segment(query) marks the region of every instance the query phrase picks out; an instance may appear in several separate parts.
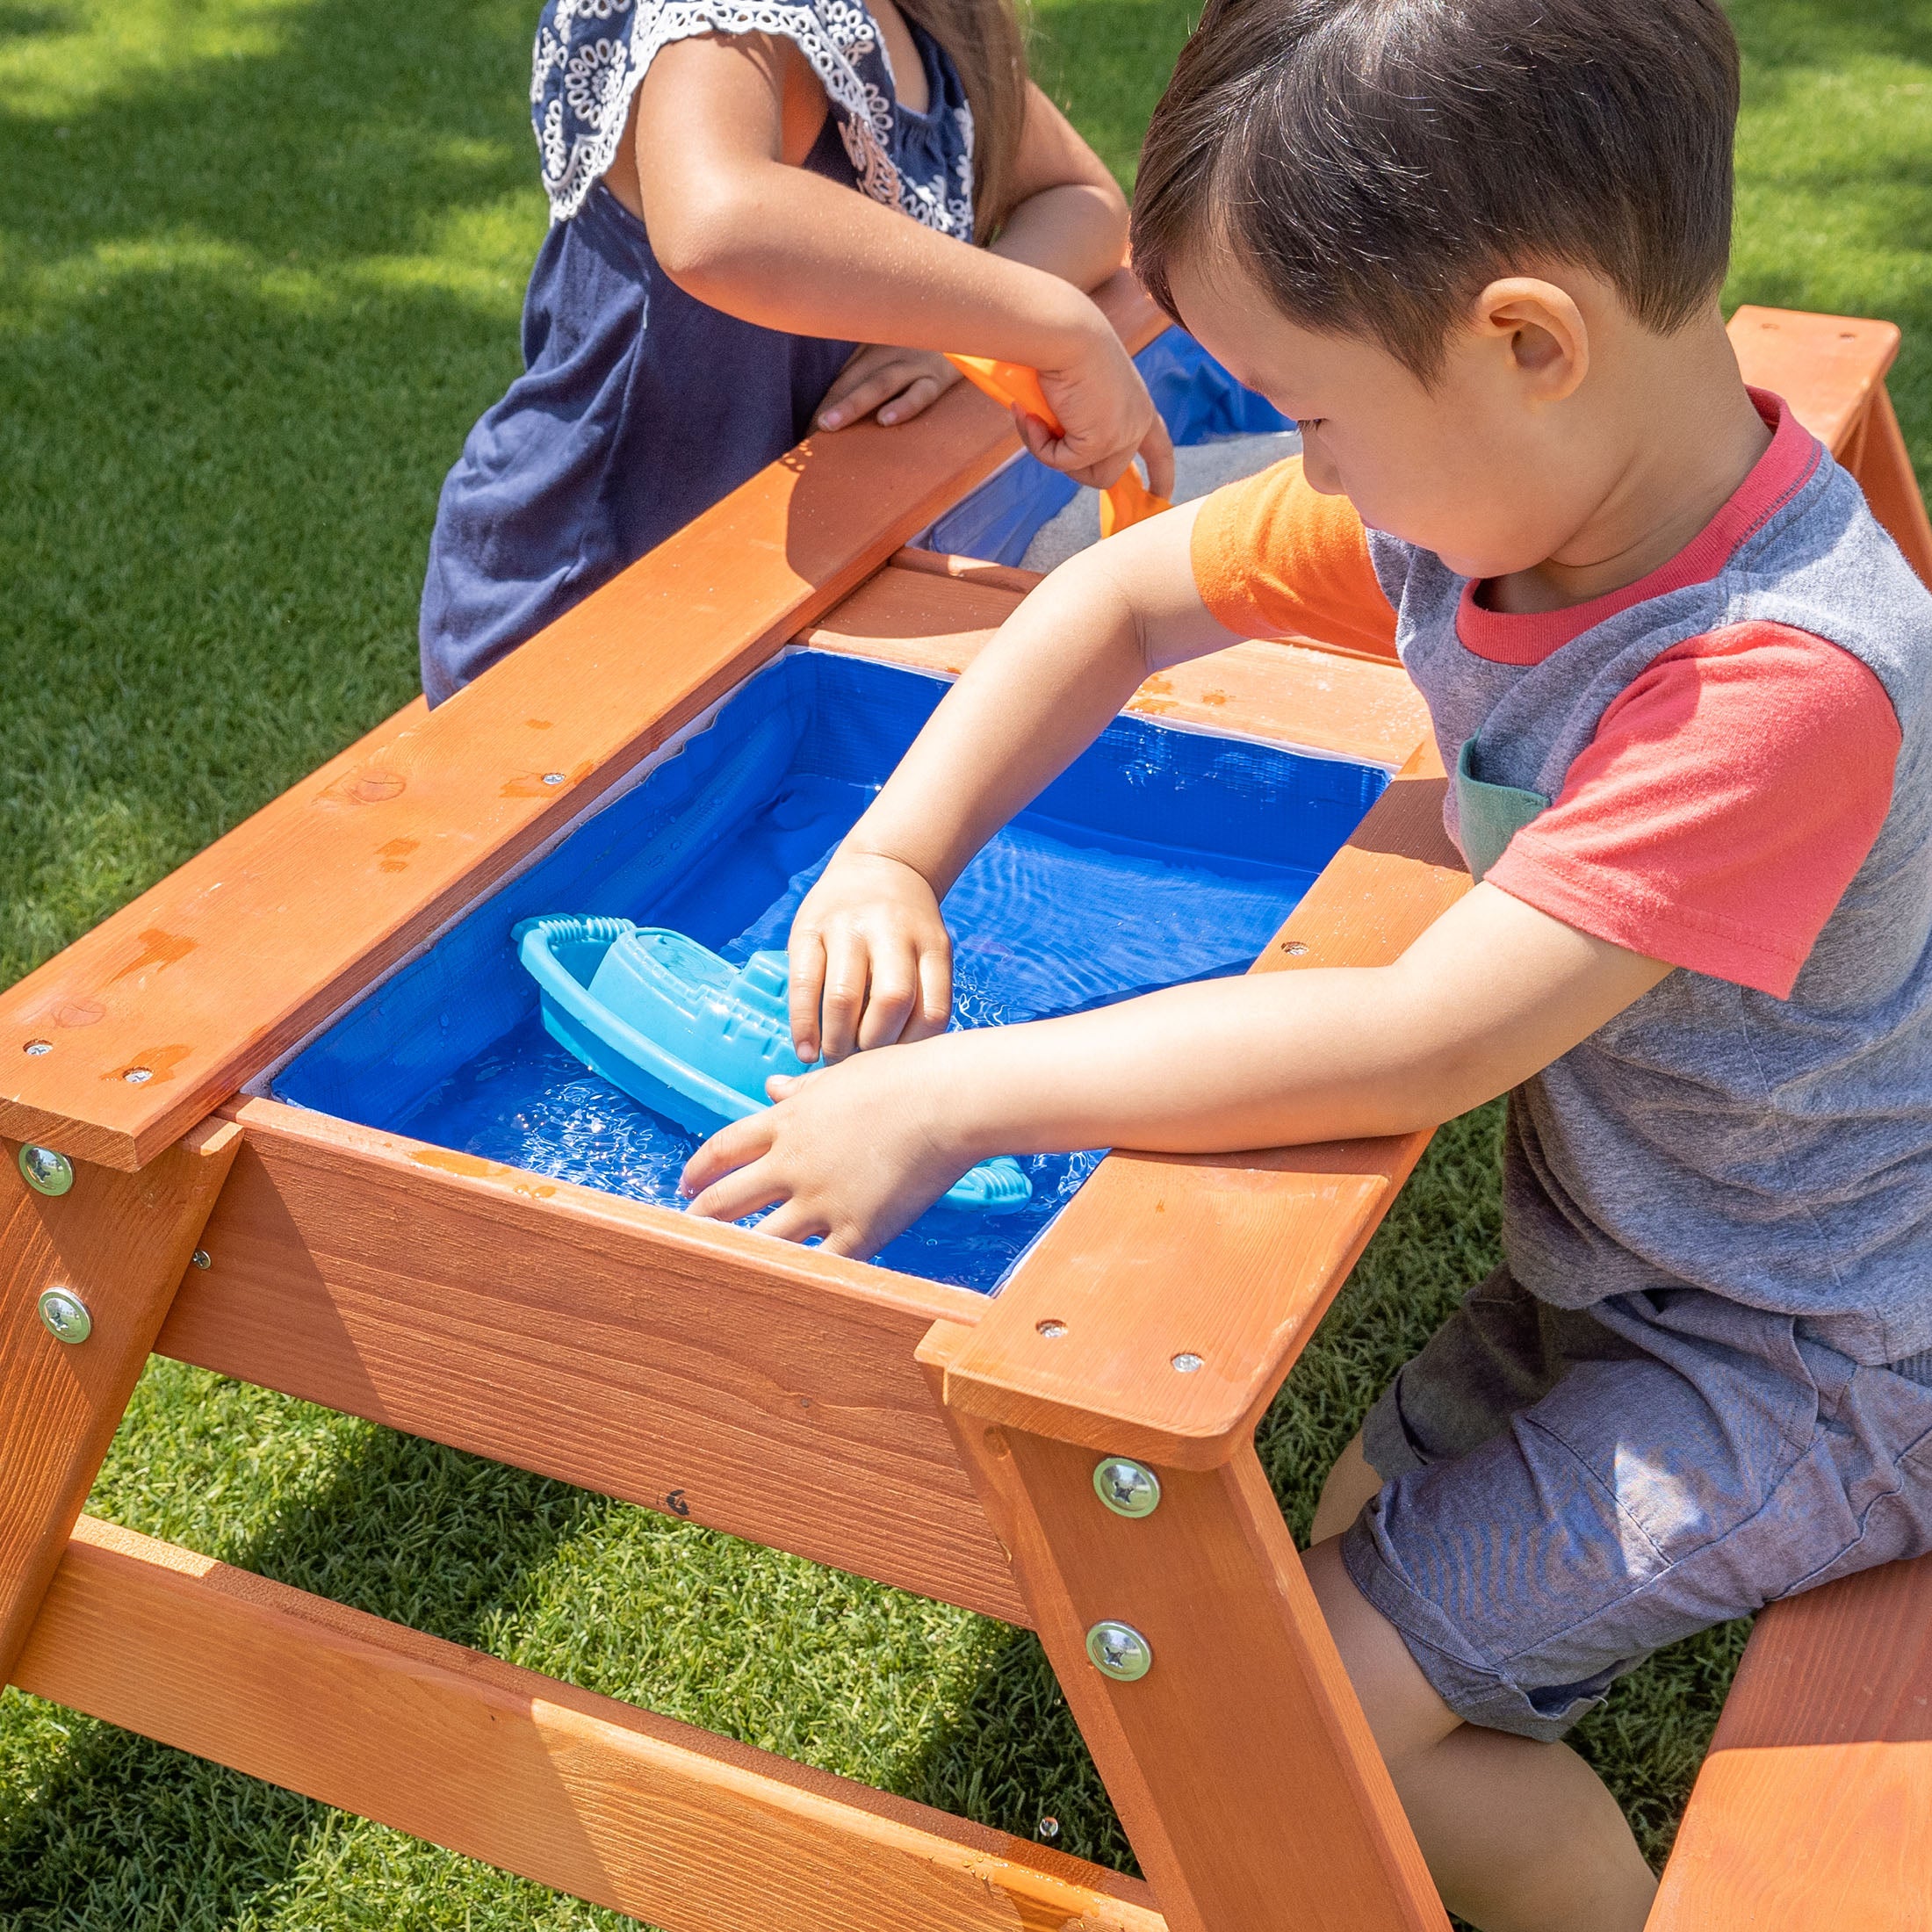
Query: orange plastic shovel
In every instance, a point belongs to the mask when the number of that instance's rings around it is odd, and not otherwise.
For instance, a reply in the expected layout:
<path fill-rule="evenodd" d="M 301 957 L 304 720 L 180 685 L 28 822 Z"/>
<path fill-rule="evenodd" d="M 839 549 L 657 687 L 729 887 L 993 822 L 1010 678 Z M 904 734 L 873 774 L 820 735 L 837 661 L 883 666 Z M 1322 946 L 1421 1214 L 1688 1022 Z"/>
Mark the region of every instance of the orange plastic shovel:
<path fill-rule="evenodd" d="M 1035 369 L 1005 361 L 948 353 L 948 360 L 977 387 L 1005 406 L 1015 405 L 1041 420 L 1056 436 L 1063 436 L 1064 429 L 1044 396 Z M 1102 538 L 1171 507 L 1168 500 L 1153 494 L 1142 480 L 1138 469 L 1131 461 L 1118 479 L 1103 492 L 1099 515 Z"/>

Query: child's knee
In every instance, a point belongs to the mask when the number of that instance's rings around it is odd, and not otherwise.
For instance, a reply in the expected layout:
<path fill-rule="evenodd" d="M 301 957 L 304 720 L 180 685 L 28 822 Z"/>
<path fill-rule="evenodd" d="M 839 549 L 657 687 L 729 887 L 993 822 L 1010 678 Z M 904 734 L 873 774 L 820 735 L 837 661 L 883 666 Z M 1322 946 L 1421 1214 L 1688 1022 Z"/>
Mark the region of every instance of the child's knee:
<path fill-rule="evenodd" d="M 1383 1481 L 1366 1459 L 1359 1430 L 1340 1453 L 1325 1478 L 1313 1523 L 1311 1542 L 1319 1543 L 1338 1534 L 1351 1524 L 1365 1504 L 1380 1490 Z"/>

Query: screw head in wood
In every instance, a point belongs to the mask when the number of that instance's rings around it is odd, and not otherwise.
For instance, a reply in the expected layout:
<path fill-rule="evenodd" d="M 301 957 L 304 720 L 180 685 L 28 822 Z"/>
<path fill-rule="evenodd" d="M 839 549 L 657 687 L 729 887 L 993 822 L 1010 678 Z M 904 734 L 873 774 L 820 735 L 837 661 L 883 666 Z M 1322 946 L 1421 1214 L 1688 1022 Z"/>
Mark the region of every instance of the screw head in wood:
<path fill-rule="evenodd" d="M 193 1266 L 200 1270 L 206 1270 L 212 1268 L 212 1258 L 207 1251 L 198 1247 L 193 1252 L 191 1258 Z"/>
<path fill-rule="evenodd" d="M 153 1078 L 152 1070 L 145 1067 L 134 1067 L 125 1071 L 122 1076 L 123 1080 L 127 1084 L 139 1085 L 146 1084 Z"/>
<path fill-rule="evenodd" d="M 26 1042 L 22 1050 L 30 1056 L 43 1056 L 53 1051 L 53 1042 L 43 1039 L 34 1039 Z"/>
<path fill-rule="evenodd" d="M 1105 1507 L 1118 1516 L 1136 1520 L 1150 1515 L 1158 1506 L 1161 1496 L 1160 1484 L 1153 1471 L 1138 1462 L 1125 1457 L 1107 1457 L 1096 1465 L 1092 1479 L 1094 1490 Z"/>
<path fill-rule="evenodd" d="M 1177 1354 L 1171 1358 L 1171 1366 L 1175 1372 L 1185 1374 L 1197 1372 L 1205 1366 L 1204 1359 L 1197 1353 L 1188 1352 Z"/>
<path fill-rule="evenodd" d="M 64 1195 L 72 1188 L 75 1178 L 71 1164 L 67 1157 L 51 1149 L 32 1144 L 22 1144 L 18 1157 L 18 1169 L 28 1186 L 40 1194 L 52 1197 Z"/>
<path fill-rule="evenodd" d="M 1117 1682 L 1135 1682 L 1145 1676 L 1151 1669 L 1153 1653 L 1146 1639 L 1130 1626 L 1111 1618 L 1093 1625 L 1086 1635 L 1085 1648 L 1091 1662 L 1105 1676 Z"/>
<path fill-rule="evenodd" d="M 38 1301 L 38 1312 L 45 1328 L 59 1340 L 73 1345 L 85 1341 L 91 1333 L 91 1318 L 86 1306 L 72 1290 L 55 1287 L 42 1291 Z"/>
<path fill-rule="evenodd" d="M 559 772 L 552 772 L 543 775 L 541 782 L 547 787 L 555 787 L 562 785 L 566 779 L 566 774 Z"/>

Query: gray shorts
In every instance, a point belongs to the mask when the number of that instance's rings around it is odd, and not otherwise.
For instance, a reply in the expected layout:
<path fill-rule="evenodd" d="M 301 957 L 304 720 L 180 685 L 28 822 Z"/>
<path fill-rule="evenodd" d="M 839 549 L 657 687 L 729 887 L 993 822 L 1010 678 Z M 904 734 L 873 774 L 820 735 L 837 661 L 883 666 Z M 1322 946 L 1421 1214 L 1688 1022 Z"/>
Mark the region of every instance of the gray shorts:
<path fill-rule="evenodd" d="M 1862 1366 L 1808 1337 L 1802 1320 L 1752 1310 L 1693 1287 L 1618 1296 L 1579 1311 L 1539 1302 L 1503 1269 L 1489 1278 L 1396 1377 L 1364 1424 L 1363 1450 L 1385 1485 L 1341 1539 L 1341 1554 L 1356 1587 L 1394 1625 L 1438 1695 L 1467 1721 L 1545 1741 L 1557 1738 L 1603 1698 L 1611 1682 L 1661 1647 L 1770 1602 L 1871 1566 L 1932 1550 L 1932 1357 L 1886 1367 Z"/>

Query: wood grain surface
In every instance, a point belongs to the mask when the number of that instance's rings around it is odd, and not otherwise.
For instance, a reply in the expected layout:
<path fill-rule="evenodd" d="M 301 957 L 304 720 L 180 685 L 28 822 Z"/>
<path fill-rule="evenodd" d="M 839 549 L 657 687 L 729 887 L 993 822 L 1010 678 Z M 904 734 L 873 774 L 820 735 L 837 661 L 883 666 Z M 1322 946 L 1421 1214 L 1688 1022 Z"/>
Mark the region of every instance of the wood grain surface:
<path fill-rule="evenodd" d="M 1429 730 L 1426 706 L 1399 665 L 1337 653 L 1314 643 L 1244 642 L 1150 677 L 1125 707 L 1130 713 L 1246 738 L 1258 739 L 1395 769 L 1409 757 Z M 947 574 L 893 566 L 876 574 L 801 636 L 811 645 L 958 675 L 1020 602 L 1026 588 L 989 579 L 968 567 Z"/>
<path fill-rule="evenodd" d="M 78 1526 L 13 1681 L 44 1698 L 677 1932 L 1162 1932 L 1146 1886 L 1073 1859 L 580 1690 L 86 1517 Z"/>
<path fill-rule="evenodd" d="M 1800 422 L 1829 449 L 1859 482 L 1872 510 L 1923 580 L 1932 584 L 1932 528 L 1884 380 L 1897 354 L 1901 334 L 1892 322 L 1746 306 L 1736 310 L 1727 328 L 1746 381 L 1783 396 Z"/>
<path fill-rule="evenodd" d="M 955 1416 L 955 1424 L 1035 1609 L 1038 1631 L 1157 1900 L 1174 1932 L 1248 1932 L 1293 1926 L 1299 1932 L 1446 1932 L 1447 1921 L 1251 1446 L 1211 1472 L 1160 1468 L 1161 1498 L 1152 1515 L 1133 1521 L 1113 1515 L 1095 1497 L 1092 1451 Z M 1107 1679 L 1086 1657 L 1086 1632 L 1102 1619 L 1124 1621 L 1149 1641 L 1153 1666 L 1137 1683 Z"/>
<path fill-rule="evenodd" d="M 211 1265 L 188 1271 L 155 1348 L 220 1373 L 1020 1624 L 1028 1615 L 914 1357 L 934 1319 L 971 1323 L 988 1305 L 983 1297 L 258 1099 L 234 1109 L 246 1143 L 203 1241 Z"/>
<path fill-rule="evenodd" d="M 1655 1932 L 1926 1932 L 1932 1925 L 1932 1557 L 1876 1568 L 1770 1607 L 1760 1615 L 1676 1842 L 1649 1926 Z"/>
<path fill-rule="evenodd" d="M 157 1330 L 237 1150 L 239 1129 L 219 1122 L 199 1129 L 135 1176 L 75 1163 L 73 1186 L 64 1196 L 45 1197 L 26 1186 L 18 1164 L 18 1143 L 0 1141 L 0 1682 L 18 1653 L 152 1346 Z M 38 1304 L 42 1291 L 57 1286 L 76 1295 L 91 1316 L 91 1333 L 79 1344 L 61 1341 L 42 1324 Z"/>
<path fill-rule="evenodd" d="M 941 1372 L 946 1404 L 1007 1425 L 1185 1468 L 1209 1468 L 1239 1452 L 1430 1136 L 1421 1135 L 1223 1157 L 1114 1154 L 1102 1163 L 968 1335 L 931 1340 L 922 1356 Z M 1469 888 L 1468 877 L 1441 826 L 1441 767 L 1424 744 L 1320 877 L 1258 963 L 1257 970 L 1387 963 Z M 1192 1373 L 1174 1369 L 1180 1356 L 1200 1359 Z"/>
<path fill-rule="evenodd" d="M 887 429 L 872 422 L 803 444 L 748 481 L 433 713 L 412 707 L 342 759 L 285 794 L 0 997 L 0 1132 L 57 1144 L 74 1156 L 129 1171 L 144 1164 L 463 908 L 820 612 L 828 609 L 1017 446 L 1010 416 L 963 383 L 912 423 Z M 1157 334 L 1164 321 L 1123 270 L 1099 299 L 1134 348 Z"/>

